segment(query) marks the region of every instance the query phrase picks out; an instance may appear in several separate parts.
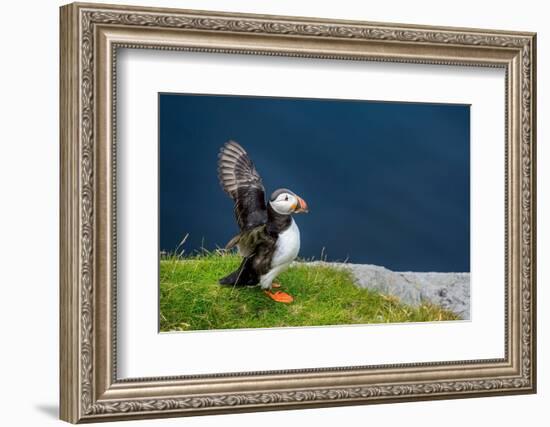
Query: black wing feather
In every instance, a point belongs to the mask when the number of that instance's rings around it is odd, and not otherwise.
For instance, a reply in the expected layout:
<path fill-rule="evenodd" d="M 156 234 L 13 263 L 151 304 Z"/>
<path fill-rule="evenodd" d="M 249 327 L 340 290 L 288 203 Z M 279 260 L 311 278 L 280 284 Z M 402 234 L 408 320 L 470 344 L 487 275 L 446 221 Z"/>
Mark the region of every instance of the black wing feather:
<path fill-rule="evenodd" d="M 235 201 L 234 210 L 237 222 L 242 232 L 250 230 L 267 222 L 267 212 L 265 198 L 265 190 L 261 179 L 246 151 L 236 141 L 227 141 L 220 150 L 218 157 L 218 176 L 223 190 Z"/>

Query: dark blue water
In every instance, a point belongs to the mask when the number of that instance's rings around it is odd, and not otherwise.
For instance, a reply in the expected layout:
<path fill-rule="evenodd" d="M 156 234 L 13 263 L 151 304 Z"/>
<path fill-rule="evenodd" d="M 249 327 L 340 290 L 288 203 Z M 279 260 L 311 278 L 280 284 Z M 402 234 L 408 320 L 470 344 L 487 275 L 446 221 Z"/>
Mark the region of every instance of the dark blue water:
<path fill-rule="evenodd" d="M 301 231 L 302 242 L 300 256 L 320 258 L 323 248 L 328 259 L 381 265 L 396 271 L 470 271 L 470 169 L 469 158 L 470 106 L 459 105 L 215 96 L 160 94 L 159 98 L 160 176 L 160 250 L 173 251 L 184 235 L 190 234 L 185 246 L 187 254 L 203 246 L 209 249 L 224 245 L 238 230 L 232 213 L 232 202 L 218 185 L 216 166 L 218 149 L 226 140 L 235 139 L 247 150 L 263 179 L 267 194 L 280 187 L 290 188 L 307 201 L 311 213 L 295 217 Z"/>

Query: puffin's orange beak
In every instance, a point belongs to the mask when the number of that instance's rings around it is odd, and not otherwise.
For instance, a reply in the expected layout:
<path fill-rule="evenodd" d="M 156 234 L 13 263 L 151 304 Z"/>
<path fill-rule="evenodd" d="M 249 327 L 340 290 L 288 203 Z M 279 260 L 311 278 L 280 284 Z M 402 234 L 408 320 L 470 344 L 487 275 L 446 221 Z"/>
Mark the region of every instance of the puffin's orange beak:
<path fill-rule="evenodd" d="M 303 199 L 298 196 L 296 196 L 298 201 L 297 205 L 294 210 L 297 213 L 308 213 L 308 208 L 307 204 Z"/>

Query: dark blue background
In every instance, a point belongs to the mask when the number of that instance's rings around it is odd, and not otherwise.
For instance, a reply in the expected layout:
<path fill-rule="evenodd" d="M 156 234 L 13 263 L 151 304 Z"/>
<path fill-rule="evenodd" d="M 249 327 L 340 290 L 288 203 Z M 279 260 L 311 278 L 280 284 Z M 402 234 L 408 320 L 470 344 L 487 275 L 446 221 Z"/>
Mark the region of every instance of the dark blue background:
<path fill-rule="evenodd" d="M 223 96 L 159 94 L 160 176 L 160 249 L 172 252 L 184 235 L 190 233 L 185 247 L 188 254 L 203 246 L 209 249 L 224 245 L 238 231 L 233 214 L 231 201 L 218 184 L 216 166 L 218 149 L 226 140 L 235 139 L 247 150 L 263 179 L 267 195 L 279 187 L 288 187 L 307 201 L 311 213 L 296 216 L 302 239 L 300 256 L 320 258 L 323 247 L 329 259 L 381 265 L 396 271 L 469 271 L 470 245 L 469 106 L 458 105 Z"/>

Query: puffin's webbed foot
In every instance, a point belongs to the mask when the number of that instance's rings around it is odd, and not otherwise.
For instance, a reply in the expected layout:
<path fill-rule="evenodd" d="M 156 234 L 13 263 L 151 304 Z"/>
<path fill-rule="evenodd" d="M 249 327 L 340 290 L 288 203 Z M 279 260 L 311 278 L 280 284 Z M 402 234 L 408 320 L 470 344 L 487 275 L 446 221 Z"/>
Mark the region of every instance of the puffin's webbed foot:
<path fill-rule="evenodd" d="M 288 304 L 293 302 L 293 297 L 290 295 L 284 292 L 280 291 L 273 292 L 269 290 L 265 290 L 264 293 L 269 297 L 274 300 L 274 301 Z"/>

